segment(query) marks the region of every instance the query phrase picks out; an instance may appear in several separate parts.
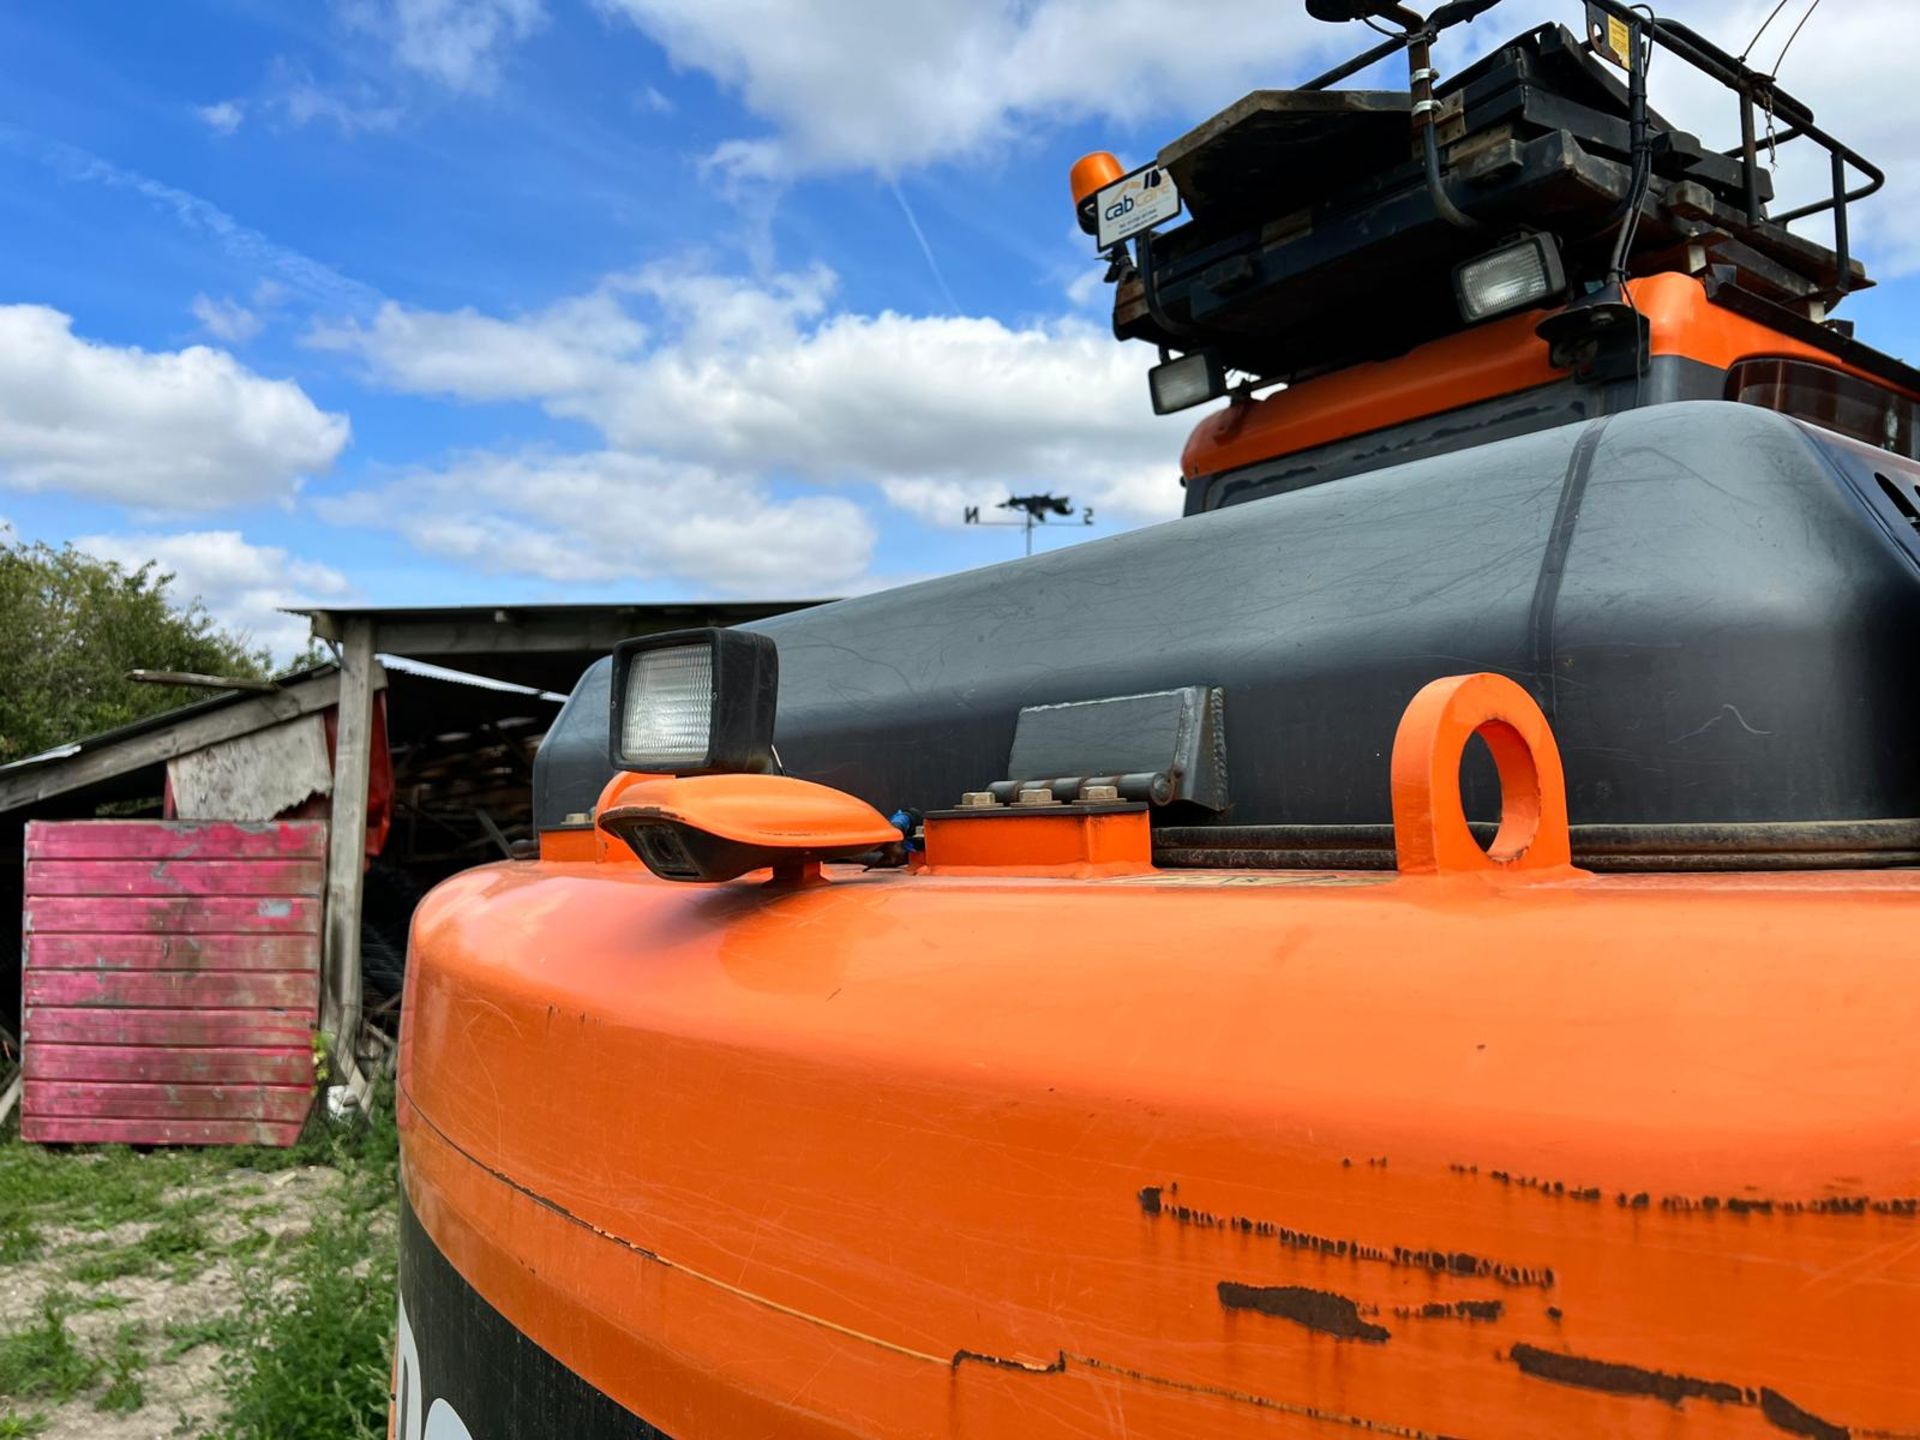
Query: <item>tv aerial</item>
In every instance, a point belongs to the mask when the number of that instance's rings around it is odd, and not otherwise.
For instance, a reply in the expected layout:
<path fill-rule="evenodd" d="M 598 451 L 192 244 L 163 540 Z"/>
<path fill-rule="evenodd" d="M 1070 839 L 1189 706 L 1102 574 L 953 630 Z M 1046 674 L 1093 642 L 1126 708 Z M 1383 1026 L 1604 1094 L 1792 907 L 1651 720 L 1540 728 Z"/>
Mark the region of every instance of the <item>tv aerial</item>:
<path fill-rule="evenodd" d="M 1036 525 L 1047 524 L 1050 517 L 1063 518 L 1070 521 L 1077 515 L 1069 497 L 1043 493 L 1028 495 L 1014 495 L 992 508 L 1018 512 L 1020 518 L 1003 520 L 981 520 L 981 505 L 971 505 L 964 508 L 963 522 L 968 525 L 999 526 L 1018 526 L 1024 530 L 1026 556 L 1032 556 L 1032 537 Z M 1077 512 L 1081 525 L 1091 526 L 1094 522 L 1094 508 L 1086 505 Z"/>

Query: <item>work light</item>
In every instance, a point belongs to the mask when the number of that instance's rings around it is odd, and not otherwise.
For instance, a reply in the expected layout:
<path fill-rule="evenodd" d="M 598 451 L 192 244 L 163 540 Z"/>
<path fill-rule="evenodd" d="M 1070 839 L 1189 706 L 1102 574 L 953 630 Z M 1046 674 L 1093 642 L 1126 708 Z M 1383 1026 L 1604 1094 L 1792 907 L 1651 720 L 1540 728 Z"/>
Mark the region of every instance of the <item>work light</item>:
<path fill-rule="evenodd" d="M 610 739 L 612 763 L 623 770 L 676 775 L 770 771 L 773 767 L 773 735 L 778 683 L 778 650 L 770 637 L 740 630 L 706 628 L 623 640 L 613 651 Z"/>
<path fill-rule="evenodd" d="M 1212 350 L 1200 350 L 1153 366 L 1148 375 L 1153 408 L 1156 414 L 1168 414 L 1200 404 L 1226 394 L 1225 371 L 1217 355 Z"/>
<path fill-rule="evenodd" d="M 1454 285 L 1461 315 L 1470 324 L 1520 310 L 1532 308 L 1559 296 L 1566 288 L 1564 269 L 1556 242 L 1550 235 L 1534 234 L 1458 265 L 1454 272 Z"/>

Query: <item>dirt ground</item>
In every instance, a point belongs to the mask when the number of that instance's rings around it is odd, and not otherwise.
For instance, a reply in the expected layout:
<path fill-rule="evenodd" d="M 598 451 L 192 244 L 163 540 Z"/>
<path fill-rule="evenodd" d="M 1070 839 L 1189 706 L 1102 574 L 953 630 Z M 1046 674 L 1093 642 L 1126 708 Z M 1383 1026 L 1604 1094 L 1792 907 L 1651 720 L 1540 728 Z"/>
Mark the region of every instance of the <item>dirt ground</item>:
<path fill-rule="evenodd" d="M 207 1434 L 222 1417 L 219 1361 L 243 1329 L 236 1315 L 247 1261 L 287 1249 L 311 1227 L 345 1179 L 331 1165 L 312 1164 L 271 1171 L 211 1167 L 159 1192 L 149 1212 L 162 1217 L 111 1224 L 40 1222 L 27 1256 L 0 1267 L 0 1350 L 15 1345 L 14 1371 L 47 1373 L 53 1366 L 37 1351 L 19 1352 L 21 1332 L 46 1323 L 43 1303 L 52 1295 L 87 1383 L 67 1400 L 47 1390 L 11 1398 L 0 1392 L 0 1440 L 32 1436 L 47 1440 L 143 1440 Z M 73 1153 L 56 1162 L 77 1167 L 95 1166 L 102 1181 L 147 1157 L 119 1154 Z"/>

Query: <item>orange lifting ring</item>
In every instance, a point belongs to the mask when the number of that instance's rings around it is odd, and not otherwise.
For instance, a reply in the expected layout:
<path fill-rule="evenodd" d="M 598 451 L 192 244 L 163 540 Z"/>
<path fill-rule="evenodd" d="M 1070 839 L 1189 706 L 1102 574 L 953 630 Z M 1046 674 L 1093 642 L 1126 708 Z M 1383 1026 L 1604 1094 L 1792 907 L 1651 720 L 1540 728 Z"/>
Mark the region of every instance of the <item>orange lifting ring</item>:
<path fill-rule="evenodd" d="M 1396 734 L 1391 763 L 1392 802 L 1399 872 L 1409 874 L 1567 871 L 1572 865 L 1563 767 L 1549 723 L 1530 695 L 1512 680 L 1489 672 L 1437 679 L 1420 690 L 1405 710 Z M 1460 797 L 1459 768 L 1468 739 L 1478 732 L 1496 761 L 1502 793 L 1500 827 L 1490 846 L 1483 850 L 1469 828 Z"/>

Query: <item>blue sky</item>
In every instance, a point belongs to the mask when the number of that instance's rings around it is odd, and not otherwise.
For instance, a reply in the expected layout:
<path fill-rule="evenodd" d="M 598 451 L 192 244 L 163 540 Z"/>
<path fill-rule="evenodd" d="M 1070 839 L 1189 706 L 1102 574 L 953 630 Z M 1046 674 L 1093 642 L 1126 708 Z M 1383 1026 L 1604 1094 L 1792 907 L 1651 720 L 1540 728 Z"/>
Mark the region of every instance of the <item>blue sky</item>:
<path fill-rule="evenodd" d="M 1169 24 L 1169 7 L 1140 0 L 1002 0 L 786 4 L 741 0 L 179 0 L 161 6 L 76 0 L 0 9 L 0 235 L 0 515 L 22 538 L 75 542 L 132 564 L 155 557 L 218 614 L 284 651 L 299 634 L 273 607 L 307 600 L 399 604 L 842 594 L 1017 554 L 1018 531 L 962 528 L 962 508 L 1036 486 L 1096 505 L 1097 526 L 1042 537 L 1057 545 L 1178 513 L 1177 455 L 1188 424 L 1147 412 L 1144 348 L 1110 341 L 1098 271 L 1070 217 L 1065 174 L 1078 153 L 1107 146 L 1131 162 L 1255 85 L 1283 85 L 1365 41 L 1360 31 L 1312 24 L 1283 0 L 1209 5 L 1204 22 Z M 1867 152 L 1898 161 L 1914 116 L 1902 59 L 1919 35 L 1911 5 L 1872 0 L 1819 13 L 1796 44 L 1782 79 Z M 1884 287 L 1851 307 L 1865 338 L 1911 357 L 1920 320 L 1920 244 L 1902 232 L 1913 189 L 1904 160 L 1860 240 Z M 1578 23 L 1577 4 L 1511 0 L 1460 42 L 1451 63 L 1547 15 Z M 1672 10 L 1737 49 L 1772 4 L 1692 0 Z"/>

